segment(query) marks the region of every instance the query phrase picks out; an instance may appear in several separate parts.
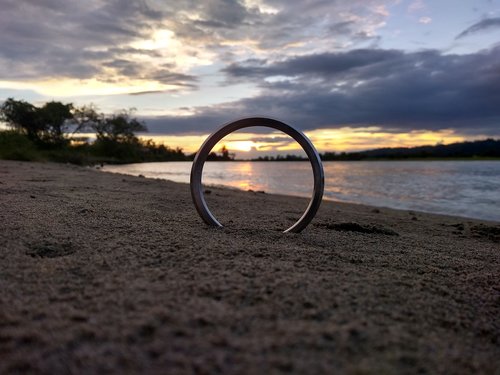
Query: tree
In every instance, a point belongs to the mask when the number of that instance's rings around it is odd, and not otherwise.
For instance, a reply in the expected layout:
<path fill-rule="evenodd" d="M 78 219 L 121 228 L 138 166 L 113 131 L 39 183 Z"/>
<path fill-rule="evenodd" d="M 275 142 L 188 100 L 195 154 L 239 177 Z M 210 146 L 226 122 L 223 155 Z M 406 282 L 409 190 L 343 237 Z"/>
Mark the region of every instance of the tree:
<path fill-rule="evenodd" d="M 57 144 L 62 144 L 66 142 L 65 134 L 70 124 L 69 120 L 73 119 L 74 116 L 72 112 L 74 108 L 72 104 L 63 104 L 59 102 L 52 101 L 47 103 L 42 107 L 38 109 L 40 120 L 44 125 L 44 129 L 43 129 L 45 137 L 49 142 Z"/>
<path fill-rule="evenodd" d="M 229 160 L 229 151 L 225 145 L 223 145 L 220 150 L 221 154 L 222 160 Z"/>
<path fill-rule="evenodd" d="M 37 141 L 41 141 L 41 133 L 44 129 L 44 124 L 40 117 L 39 109 L 33 105 L 25 101 L 21 100 L 17 101 L 12 98 L 8 98 L 2 105 L 0 108 L 0 119 L 16 130 L 27 135 L 30 140 Z"/>
<path fill-rule="evenodd" d="M 128 111 L 123 111 L 110 117 L 105 119 L 104 126 L 102 130 L 106 137 L 114 141 L 123 142 L 130 142 L 136 139 L 135 132 L 147 131 L 146 126 L 135 118 L 132 118 L 133 110 Z"/>
<path fill-rule="evenodd" d="M 133 142 L 138 141 L 134 133 L 147 130 L 146 126 L 141 122 L 132 116 L 134 110 L 122 111 L 109 117 L 99 112 L 95 106 L 91 105 L 82 107 L 76 110 L 75 115 L 75 120 L 78 125 L 76 131 L 79 132 L 90 129 L 96 133 L 97 140 L 105 140 L 117 142 Z"/>
<path fill-rule="evenodd" d="M 64 104 L 55 101 L 49 102 L 40 108 L 22 100 L 17 101 L 12 98 L 8 98 L 0 108 L 0 119 L 16 130 L 27 135 L 29 139 L 38 143 L 50 143 L 61 144 L 65 142 L 65 132 L 69 124 L 69 120 L 73 119 L 73 108 L 72 104 Z"/>
<path fill-rule="evenodd" d="M 235 159 L 235 155 L 234 153 L 230 153 L 226 146 L 224 145 L 223 145 L 220 150 L 220 155 L 219 155 L 215 152 L 210 152 L 208 156 L 207 157 L 207 161 L 231 161 Z"/>
<path fill-rule="evenodd" d="M 223 145 L 220 150 L 221 156 L 221 160 L 226 161 L 234 160 L 235 159 L 235 155 L 234 153 L 230 153 L 226 146 L 224 145 Z"/>
<path fill-rule="evenodd" d="M 105 120 L 105 116 L 103 113 L 99 113 L 97 107 L 92 104 L 80 107 L 75 109 L 74 117 L 74 121 L 77 125 L 73 133 L 73 134 L 83 132 L 90 131 L 94 131 L 98 135 L 104 136 L 103 128 Z"/>

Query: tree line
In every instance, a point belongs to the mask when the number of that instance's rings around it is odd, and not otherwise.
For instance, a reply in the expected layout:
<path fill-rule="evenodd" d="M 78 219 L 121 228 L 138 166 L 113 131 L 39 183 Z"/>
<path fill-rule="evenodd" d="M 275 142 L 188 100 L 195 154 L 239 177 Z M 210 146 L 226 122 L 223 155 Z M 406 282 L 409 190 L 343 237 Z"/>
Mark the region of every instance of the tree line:
<path fill-rule="evenodd" d="M 150 161 L 175 161 L 188 160 L 191 156 L 186 156 L 180 148 L 171 148 L 162 144 L 156 144 L 151 140 L 140 140 L 135 133 L 148 131 L 146 125 L 133 116 L 133 110 L 125 110 L 109 115 L 100 112 L 96 106 L 90 105 L 80 107 L 55 101 L 48 102 L 39 107 L 25 101 L 9 98 L 3 102 L 0 108 L 0 120 L 7 125 L 8 130 L 0 132 L 0 158 L 22 160 L 46 160 L 81 164 L 110 163 L 126 163 Z M 82 136 L 86 133 L 93 133 L 95 138 L 93 142 Z"/>
<path fill-rule="evenodd" d="M 484 140 L 459 142 L 446 145 L 422 146 L 406 148 L 402 147 L 398 148 L 382 148 L 357 152 L 328 152 L 320 153 L 320 158 L 324 161 L 351 161 L 374 160 L 441 159 L 471 159 L 475 158 L 494 159 L 500 158 L 500 140 L 489 139 Z M 275 156 L 260 156 L 250 160 L 255 161 L 308 161 L 307 157 L 288 154 L 284 156 L 279 155 Z"/>
<path fill-rule="evenodd" d="M 343 153 L 326 152 L 320 155 L 323 161 L 337 161 L 348 160 L 352 161 L 361 160 L 395 160 L 418 159 L 452 159 L 489 158 L 500 158 L 500 140 L 490 139 L 485 140 L 458 142 L 446 145 L 440 144 L 432 146 L 431 145 L 405 148 L 406 147 L 394 148 L 382 148 L 358 152 Z"/>
<path fill-rule="evenodd" d="M 127 163 L 165 161 L 186 161 L 194 159 L 195 154 L 186 155 L 180 147 L 174 148 L 148 140 L 140 140 L 135 134 L 148 131 L 146 125 L 133 116 L 134 110 L 124 110 L 108 115 L 101 112 L 93 105 L 75 106 L 71 103 L 52 101 L 38 107 L 26 101 L 9 98 L 0 105 L 0 122 L 7 124 L 8 130 L 0 132 L 0 159 L 27 160 L 44 160 L 85 165 L 104 163 Z M 223 145 L 219 153 L 211 152 L 208 156 L 208 161 L 231 161 L 236 157 Z M 92 133 L 95 140 L 91 142 L 83 135 Z"/>

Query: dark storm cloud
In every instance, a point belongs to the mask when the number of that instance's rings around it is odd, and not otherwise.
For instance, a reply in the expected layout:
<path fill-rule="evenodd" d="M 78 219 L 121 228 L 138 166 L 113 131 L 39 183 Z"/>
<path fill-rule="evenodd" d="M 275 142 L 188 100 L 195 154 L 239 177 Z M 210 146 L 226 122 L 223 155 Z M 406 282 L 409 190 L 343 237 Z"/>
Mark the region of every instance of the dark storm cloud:
<path fill-rule="evenodd" d="M 498 18 L 492 18 L 484 19 L 480 21 L 466 29 L 458 35 L 457 35 L 456 39 L 459 39 L 475 33 L 480 32 L 484 30 L 495 28 L 500 28 L 500 17 L 496 17 Z"/>
<path fill-rule="evenodd" d="M 399 51 L 367 50 L 352 51 L 344 53 L 303 56 L 275 62 L 256 60 L 248 61 L 241 66 L 233 65 L 224 70 L 228 75 L 259 82 L 263 92 L 258 96 L 222 105 L 197 109 L 195 116 L 184 118 L 169 118 L 157 119 L 154 126 L 156 131 L 170 132 L 211 131 L 218 125 L 239 117 L 262 115 L 278 118 L 305 130 L 327 127 L 360 127 L 376 125 L 390 131 L 455 129 L 460 132 L 472 131 L 476 134 L 500 135 L 500 47 L 467 55 L 447 55 L 435 50 L 407 53 Z M 284 81 L 268 82 L 264 78 L 278 75 L 292 78 Z"/>

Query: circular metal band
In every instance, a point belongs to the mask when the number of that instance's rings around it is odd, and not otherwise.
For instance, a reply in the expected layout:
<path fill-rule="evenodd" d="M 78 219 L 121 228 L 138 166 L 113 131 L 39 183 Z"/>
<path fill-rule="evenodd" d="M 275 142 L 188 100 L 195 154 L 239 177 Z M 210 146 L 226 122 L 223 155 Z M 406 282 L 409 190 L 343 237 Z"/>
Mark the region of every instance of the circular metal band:
<path fill-rule="evenodd" d="M 313 172 L 314 182 L 313 194 L 310 202 L 305 212 L 295 224 L 283 232 L 300 232 L 311 222 L 320 206 L 324 189 L 324 172 L 320 157 L 318 153 L 308 138 L 301 132 L 282 122 L 268 118 L 253 117 L 241 119 L 224 125 L 208 137 L 202 145 L 195 157 L 192 166 L 190 180 L 190 185 L 192 198 L 197 211 L 201 217 L 207 224 L 218 227 L 224 227 L 212 214 L 208 208 L 204 197 L 202 185 L 202 173 L 204 164 L 213 147 L 223 138 L 227 135 L 239 129 L 256 126 L 270 127 L 283 132 L 287 134 L 300 144 L 306 153 L 311 163 Z"/>

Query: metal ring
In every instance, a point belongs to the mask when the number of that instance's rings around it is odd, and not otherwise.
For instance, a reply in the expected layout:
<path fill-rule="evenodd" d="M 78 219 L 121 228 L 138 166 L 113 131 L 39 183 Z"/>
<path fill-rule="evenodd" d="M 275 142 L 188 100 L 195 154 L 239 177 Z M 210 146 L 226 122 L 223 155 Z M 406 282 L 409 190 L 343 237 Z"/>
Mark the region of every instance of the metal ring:
<path fill-rule="evenodd" d="M 303 133 L 284 123 L 270 118 L 264 118 L 255 117 L 251 118 L 246 118 L 225 124 L 207 138 L 195 156 L 192 166 L 190 180 L 191 195 L 195 206 L 200 216 L 207 224 L 218 227 L 224 227 L 212 214 L 208 208 L 204 197 L 202 185 L 202 173 L 204 164 L 213 147 L 223 138 L 227 135 L 239 129 L 255 126 L 261 126 L 273 128 L 287 134 L 300 144 L 306 153 L 312 165 L 314 180 L 313 194 L 310 202 L 305 212 L 295 224 L 283 232 L 300 232 L 311 222 L 320 206 L 324 189 L 324 173 L 322 163 L 319 155 L 311 142 Z"/>

